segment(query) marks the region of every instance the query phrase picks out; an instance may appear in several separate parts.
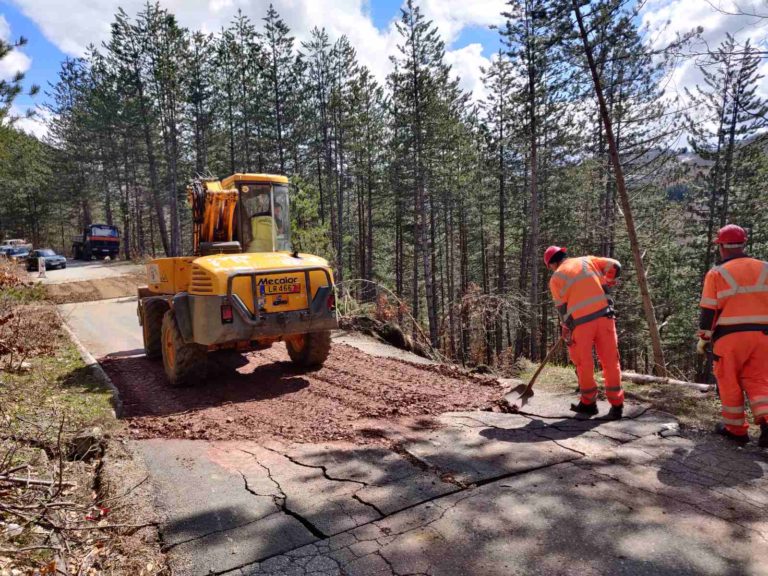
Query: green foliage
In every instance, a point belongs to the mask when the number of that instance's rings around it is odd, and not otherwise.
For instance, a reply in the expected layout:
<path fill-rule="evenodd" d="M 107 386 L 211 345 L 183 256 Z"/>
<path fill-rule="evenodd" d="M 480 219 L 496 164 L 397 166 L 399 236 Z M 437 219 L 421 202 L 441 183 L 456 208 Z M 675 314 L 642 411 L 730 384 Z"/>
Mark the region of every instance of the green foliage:
<path fill-rule="evenodd" d="M 333 255 L 328 225 L 321 222 L 319 216 L 319 193 L 314 185 L 299 178 L 294 178 L 292 183 L 293 187 L 290 206 L 291 212 L 292 240 L 293 248 L 301 252 L 318 255 L 332 261 Z"/>
<path fill-rule="evenodd" d="M 389 288 L 428 332 L 431 343 L 461 362 L 491 364 L 505 357 L 538 356 L 557 332 L 540 254 L 547 244 L 566 244 L 572 252 L 614 256 L 624 263 L 624 280 L 616 295 L 623 362 L 630 367 L 646 369 L 649 342 L 617 189 L 582 47 L 574 33 L 573 2 L 564 0 L 510 0 L 500 34 L 502 48 L 485 71 L 485 102 L 475 102 L 463 90 L 447 61 L 440 33 L 414 0 L 407 0 L 395 25 L 400 39 L 384 86 L 360 61 L 350 40 L 315 28 L 301 45 L 272 5 L 253 21 L 240 12 L 221 30 L 208 34 L 181 27 L 170 11 L 150 2 L 137 14 L 116 13 L 108 42 L 79 59 L 64 61 L 52 97 L 48 144 L 35 143 L 7 128 L 0 135 L 0 187 L 7 200 L 0 208 L 2 229 L 64 249 L 82 224 L 103 220 L 121 226 L 125 256 L 184 253 L 189 249 L 191 222 L 183 201 L 185 184 L 195 173 L 222 177 L 235 172 L 287 173 L 297 186 L 291 205 L 295 248 L 329 258 L 338 280 L 366 280 L 348 284 L 362 302 L 376 301 L 375 281 Z M 690 338 L 695 326 L 701 277 L 712 262 L 710 238 L 723 219 L 734 219 L 750 229 L 753 253 L 764 258 L 768 250 L 768 217 L 765 212 L 768 163 L 764 136 L 766 107 L 755 91 L 759 80 L 755 50 L 728 40 L 701 64 L 706 83 L 690 95 L 697 109 L 685 126 L 696 154 L 681 159 L 674 147 L 682 129 L 674 102 L 661 96 L 662 80 L 685 38 L 666 53 L 650 47 L 639 25 L 642 2 L 620 0 L 580 1 L 623 164 L 664 345 L 675 370 L 690 375 L 696 368 Z"/>

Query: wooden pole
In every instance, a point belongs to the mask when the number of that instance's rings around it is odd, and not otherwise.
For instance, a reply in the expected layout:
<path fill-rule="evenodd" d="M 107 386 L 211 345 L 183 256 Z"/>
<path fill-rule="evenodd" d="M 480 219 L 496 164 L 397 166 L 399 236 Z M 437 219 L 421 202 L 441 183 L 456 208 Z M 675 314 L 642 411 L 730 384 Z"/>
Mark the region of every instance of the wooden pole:
<path fill-rule="evenodd" d="M 634 221 L 631 207 L 614 135 L 611 121 L 602 86 L 580 10 L 578 0 L 572 0 L 573 8 L 579 29 L 580 35 L 591 74 L 609 149 L 609 154 L 615 176 L 617 189 L 624 215 L 644 311 L 650 335 L 654 359 L 654 372 L 659 376 L 666 376 L 666 369 L 660 335 L 656 319 Z"/>

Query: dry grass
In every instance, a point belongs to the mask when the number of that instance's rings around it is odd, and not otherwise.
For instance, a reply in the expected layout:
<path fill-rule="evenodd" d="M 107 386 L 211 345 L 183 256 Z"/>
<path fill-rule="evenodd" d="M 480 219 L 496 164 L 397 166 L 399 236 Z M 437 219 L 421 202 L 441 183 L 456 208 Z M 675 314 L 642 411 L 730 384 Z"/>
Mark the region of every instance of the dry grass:
<path fill-rule="evenodd" d="M 6 281 L 0 266 L 0 575 L 13 574 L 142 575 L 166 573 L 164 562 L 158 550 L 153 516 L 135 511 L 149 506 L 148 494 L 141 494 L 141 472 L 117 442 L 110 442 L 109 437 L 121 427 L 112 412 L 109 393 L 83 363 L 75 347 L 63 334 L 53 305 L 39 299 L 39 287 L 26 284 L 22 275 L 18 281 Z M 85 430 L 98 427 L 103 440 L 94 443 L 90 454 L 75 453 L 73 440 Z M 111 458 L 104 458 L 104 449 Z"/>
<path fill-rule="evenodd" d="M 675 385 L 640 385 L 623 381 L 626 397 L 651 405 L 655 409 L 675 415 L 684 427 L 694 432 L 709 432 L 720 419 L 719 408 L 719 401 L 714 392 L 705 393 Z M 536 384 L 536 388 L 557 392 L 573 391 L 575 397 L 575 391 L 578 384 L 574 367 L 551 365 L 544 369 Z M 518 363 L 519 377 L 525 381 L 531 377 L 536 369 L 536 365 L 526 359 Z M 605 398 L 601 389 L 600 396 Z"/>

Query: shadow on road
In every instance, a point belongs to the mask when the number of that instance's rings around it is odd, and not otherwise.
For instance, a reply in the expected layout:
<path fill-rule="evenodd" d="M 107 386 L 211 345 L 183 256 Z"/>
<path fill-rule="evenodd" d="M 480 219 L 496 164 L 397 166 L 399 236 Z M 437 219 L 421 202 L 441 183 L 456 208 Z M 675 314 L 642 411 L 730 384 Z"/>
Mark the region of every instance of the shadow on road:
<path fill-rule="evenodd" d="M 765 474 L 764 468 L 767 457 L 754 449 L 739 449 L 714 438 L 707 442 L 696 443 L 691 450 L 677 448 L 666 458 L 661 463 L 657 479 L 665 485 L 672 487 L 689 488 L 693 486 L 708 488 L 741 486 L 751 481 L 761 479 Z"/>
<path fill-rule="evenodd" d="M 538 419 L 532 419 L 523 427 L 507 429 L 497 428 L 485 428 L 479 433 L 484 439 L 515 443 L 547 442 L 563 440 L 578 437 L 606 423 L 606 420 L 581 420 L 567 419 L 548 423 Z M 564 429 L 557 426 L 564 425 Z"/>
<path fill-rule="evenodd" d="M 309 386 L 308 380 L 289 362 L 276 362 L 257 366 L 252 371 L 238 372 L 250 362 L 242 354 L 230 353 L 218 353 L 212 355 L 206 383 L 191 388 L 172 388 L 168 383 L 161 360 L 152 361 L 142 355 L 138 356 L 129 351 L 105 357 L 101 363 L 119 390 L 124 406 L 124 417 L 163 416 L 231 404 L 271 399 L 295 393 Z"/>

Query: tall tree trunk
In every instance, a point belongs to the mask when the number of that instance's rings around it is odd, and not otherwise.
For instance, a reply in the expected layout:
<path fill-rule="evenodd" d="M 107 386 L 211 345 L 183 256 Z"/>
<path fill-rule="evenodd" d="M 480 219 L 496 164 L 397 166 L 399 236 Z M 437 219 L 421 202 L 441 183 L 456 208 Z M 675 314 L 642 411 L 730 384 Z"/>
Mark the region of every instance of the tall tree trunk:
<path fill-rule="evenodd" d="M 157 219 L 157 223 L 164 252 L 168 257 L 173 255 L 169 240 L 162 204 L 159 195 L 159 179 L 156 159 L 150 123 L 144 95 L 143 86 L 139 80 L 138 91 L 138 97 L 140 104 L 140 111 L 150 179 L 151 193 L 153 205 Z M 154 250 L 154 240 L 153 242 L 153 252 Z"/>
<path fill-rule="evenodd" d="M 539 270 L 538 261 L 535 257 L 539 252 L 540 221 L 539 216 L 539 196 L 537 186 L 538 155 L 537 144 L 536 74 L 534 49 L 532 45 L 534 41 L 534 31 L 529 29 L 527 33 L 527 54 L 528 90 L 529 122 L 530 172 L 529 184 L 530 188 L 530 222 L 529 251 L 534 257 L 529 259 L 531 272 L 529 296 L 531 313 L 530 324 L 530 352 L 532 360 L 538 359 L 538 346 L 540 330 L 539 319 Z M 527 22 L 526 26 L 533 26 Z"/>
<path fill-rule="evenodd" d="M 721 227 L 726 225 L 728 221 L 729 203 L 731 182 L 732 178 L 736 131 L 738 122 L 738 115 L 741 104 L 742 80 L 742 74 L 739 73 L 735 87 L 733 91 L 731 116 L 729 124 L 728 142 L 726 150 L 726 159 L 722 199 L 722 206 L 720 222 Z"/>
<path fill-rule="evenodd" d="M 497 269 L 497 296 L 503 299 L 506 289 L 506 270 L 505 263 L 506 253 L 505 249 L 506 245 L 506 188 L 504 158 L 504 152 L 505 148 L 503 142 L 504 135 L 503 130 L 503 112 L 499 132 L 499 156 L 498 160 L 499 178 L 499 227 L 498 231 L 499 237 L 499 245 Z M 495 347 L 497 356 L 502 350 L 502 330 L 503 314 L 497 314 L 495 322 Z"/>
<path fill-rule="evenodd" d="M 630 245 L 636 270 L 637 277 L 654 355 L 654 370 L 657 375 L 666 376 L 666 369 L 660 335 L 656 320 L 646 274 L 636 230 L 631 206 L 625 184 L 624 175 L 615 141 L 610 117 L 603 93 L 601 81 L 598 74 L 587 33 L 579 7 L 578 0 L 572 0 L 582 42 L 590 70 L 600 110 L 615 176 L 617 190 L 624 213 Z"/>

